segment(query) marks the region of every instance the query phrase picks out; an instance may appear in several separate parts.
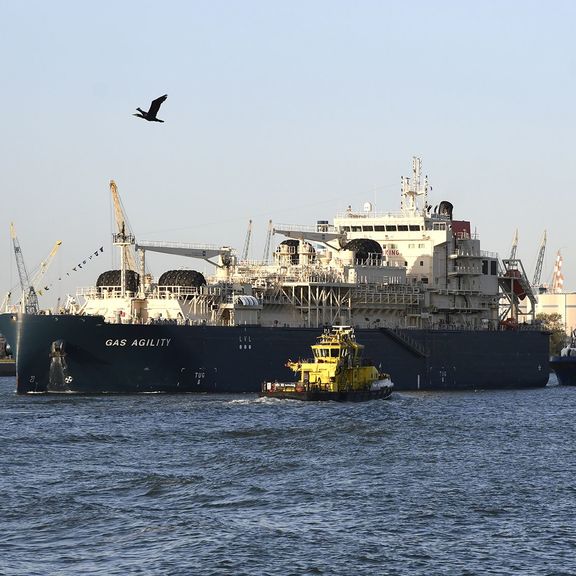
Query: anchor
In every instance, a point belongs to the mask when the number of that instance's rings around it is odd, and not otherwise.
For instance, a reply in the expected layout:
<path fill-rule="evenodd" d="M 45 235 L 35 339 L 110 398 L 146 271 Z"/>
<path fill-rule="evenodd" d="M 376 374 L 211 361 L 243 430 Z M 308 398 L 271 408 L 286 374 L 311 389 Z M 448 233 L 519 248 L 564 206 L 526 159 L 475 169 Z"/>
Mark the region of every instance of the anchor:
<path fill-rule="evenodd" d="M 68 374 L 68 368 L 66 360 L 66 355 L 65 342 L 62 340 L 57 340 L 51 343 L 50 358 L 50 364 L 48 388 L 48 392 L 68 392 L 72 391 L 70 385 L 74 378 Z"/>

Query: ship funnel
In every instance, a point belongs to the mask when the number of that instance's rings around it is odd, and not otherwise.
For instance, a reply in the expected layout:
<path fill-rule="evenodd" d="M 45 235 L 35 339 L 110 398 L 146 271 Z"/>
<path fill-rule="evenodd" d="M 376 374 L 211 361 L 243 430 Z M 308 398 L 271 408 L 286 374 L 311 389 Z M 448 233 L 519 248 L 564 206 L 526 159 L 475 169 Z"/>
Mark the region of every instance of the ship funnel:
<path fill-rule="evenodd" d="M 448 218 L 452 219 L 453 207 L 452 203 L 451 203 L 447 201 L 441 201 L 438 208 L 438 212 L 440 215 L 444 215 L 450 217 Z"/>

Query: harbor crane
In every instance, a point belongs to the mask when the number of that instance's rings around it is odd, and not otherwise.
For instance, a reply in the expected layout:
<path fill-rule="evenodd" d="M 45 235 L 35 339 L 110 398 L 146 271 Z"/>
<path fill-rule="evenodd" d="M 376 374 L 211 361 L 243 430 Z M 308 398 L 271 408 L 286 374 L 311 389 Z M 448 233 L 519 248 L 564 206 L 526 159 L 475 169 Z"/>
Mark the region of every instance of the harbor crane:
<path fill-rule="evenodd" d="M 16 261 L 19 277 L 22 294 L 21 299 L 21 307 L 24 312 L 28 314 L 38 314 L 39 310 L 38 296 L 34 287 L 30 280 L 24 261 L 19 241 L 17 237 L 15 228 L 13 222 L 10 225 L 10 231 L 13 244 Z"/>
<path fill-rule="evenodd" d="M 42 261 L 38 270 L 32 279 L 31 283 L 38 295 L 42 295 L 41 281 L 45 274 L 52 261 L 59 249 L 63 241 L 58 240 L 55 244 L 47 258 L 43 261 Z"/>
<path fill-rule="evenodd" d="M 532 283 L 533 289 L 538 290 L 541 281 L 541 277 L 546 245 L 546 231 L 545 229 L 538 255 L 534 275 Z"/>

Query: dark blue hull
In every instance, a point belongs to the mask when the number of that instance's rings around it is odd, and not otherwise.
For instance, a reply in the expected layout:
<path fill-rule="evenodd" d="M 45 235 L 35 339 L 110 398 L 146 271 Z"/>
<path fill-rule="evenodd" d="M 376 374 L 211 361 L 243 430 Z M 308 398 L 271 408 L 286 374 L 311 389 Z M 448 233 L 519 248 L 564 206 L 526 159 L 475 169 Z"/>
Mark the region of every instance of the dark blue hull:
<path fill-rule="evenodd" d="M 16 353 L 17 365 L 17 389 L 19 393 L 50 392 L 98 394 L 103 393 L 191 393 L 259 393 L 262 381 L 285 381 L 294 377 L 284 365 L 289 358 L 310 357 L 310 346 L 321 332 L 315 328 L 278 328 L 254 326 L 231 327 L 211 326 L 108 324 L 100 317 L 61 315 L 4 315 L 0 316 L 0 330 Z M 365 356 L 391 376 L 397 390 L 439 390 L 542 387 L 548 381 L 548 333 L 534 330 L 518 331 L 412 330 L 396 331 L 377 329 L 355 329 L 357 341 L 365 345 Z"/>
<path fill-rule="evenodd" d="M 555 356 L 550 361 L 550 366 L 556 375 L 560 385 L 565 385 L 576 386 L 576 356 Z"/>

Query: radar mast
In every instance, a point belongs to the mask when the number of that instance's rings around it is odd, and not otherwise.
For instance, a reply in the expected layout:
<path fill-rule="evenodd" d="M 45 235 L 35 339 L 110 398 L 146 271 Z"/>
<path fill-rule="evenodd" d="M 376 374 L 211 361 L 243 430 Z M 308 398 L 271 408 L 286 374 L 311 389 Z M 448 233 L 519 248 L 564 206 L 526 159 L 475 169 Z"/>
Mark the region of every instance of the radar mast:
<path fill-rule="evenodd" d="M 421 170 L 422 160 L 418 157 L 412 157 L 412 163 L 413 173 L 412 177 L 401 177 L 401 207 L 402 211 L 409 215 L 417 215 L 421 213 L 425 214 L 427 207 L 428 183 L 428 177 L 426 176 L 422 180 Z M 419 197 L 423 197 L 423 204 Z"/>

